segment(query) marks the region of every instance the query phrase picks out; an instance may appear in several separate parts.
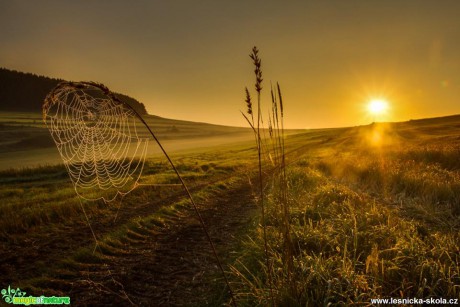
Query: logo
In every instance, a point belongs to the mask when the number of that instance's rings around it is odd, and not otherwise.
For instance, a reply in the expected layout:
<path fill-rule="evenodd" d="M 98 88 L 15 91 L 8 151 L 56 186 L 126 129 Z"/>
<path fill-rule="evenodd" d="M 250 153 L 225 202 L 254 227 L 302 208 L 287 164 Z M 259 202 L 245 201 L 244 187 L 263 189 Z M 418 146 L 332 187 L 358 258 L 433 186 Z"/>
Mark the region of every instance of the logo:
<path fill-rule="evenodd" d="M 18 288 L 14 289 L 9 286 L 7 289 L 2 289 L 1 292 L 2 298 L 5 302 L 9 304 L 22 305 L 37 305 L 41 304 L 46 305 L 60 305 L 64 304 L 69 305 L 70 303 L 70 297 L 59 297 L 51 296 L 53 297 L 42 296 L 38 297 L 30 296 L 26 296 L 26 292 L 22 291 Z"/>

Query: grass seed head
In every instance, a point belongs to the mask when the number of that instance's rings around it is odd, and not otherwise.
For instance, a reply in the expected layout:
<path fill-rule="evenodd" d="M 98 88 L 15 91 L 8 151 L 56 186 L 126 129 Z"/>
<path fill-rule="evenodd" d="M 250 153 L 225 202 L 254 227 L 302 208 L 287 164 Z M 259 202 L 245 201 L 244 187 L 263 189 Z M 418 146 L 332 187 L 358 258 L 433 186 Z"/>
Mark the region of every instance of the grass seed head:
<path fill-rule="evenodd" d="M 279 100 L 280 107 L 281 117 L 285 116 L 284 115 L 284 111 L 283 106 L 282 96 L 279 83 L 277 83 L 277 85 Z"/>
<path fill-rule="evenodd" d="M 246 94 L 246 98 L 245 101 L 247 105 L 247 113 L 251 115 L 253 114 L 252 105 L 251 97 L 249 91 L 247 87 L 245 89 Z"/>
<path fill-rule="evenodd" d="M 252 52 L 250 55 L 250 57 L 253 61 L 255 68 L 254 72 L 255 72 L 256 78 L 255 89 L 259 94 L 262 89 L 262 85 L 261 85 L 263 80 L 262 76 L 261 65 L 261 60 L 258 55 L 258 51 L 257 47 L 253 47 Z"/>

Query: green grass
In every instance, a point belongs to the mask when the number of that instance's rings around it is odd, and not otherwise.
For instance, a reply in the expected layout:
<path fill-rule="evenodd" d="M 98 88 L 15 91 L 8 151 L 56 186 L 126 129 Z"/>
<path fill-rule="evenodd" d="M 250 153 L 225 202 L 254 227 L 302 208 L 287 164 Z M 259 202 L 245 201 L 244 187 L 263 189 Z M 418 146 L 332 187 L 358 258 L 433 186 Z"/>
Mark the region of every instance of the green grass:
<path fill-rule="evenodd" d="M 69 177 L 64 167 L 59 166 L 47 167 L 15 169 L 0 171 L 0 197 L 4 200 L 0 206 L 2 213 L 0 217 L 0 236 L 7 238 L 12 234 L 21 233 L 35 227 L 50 223 L 58 223 L 71 224 L 75 220 L 80 220 L 82 216 L 79 201 Z M 233 172 L 240 172 L 251 159 L 244 151 L 241 160 L 235 160 L 233 155 L 224 154 L 219 155 L 209 152 L 205 152 L 184 157 L 176 156 L 172 157 L 177 161 L 177 167 L 183 177 L 191 186 L 205 184 L 217 178 L 225 178 Z M 145 170 L 139 182 L 145 185 L 127 196 L 126 201 L 134 203 L 138 202 L 143 203 L 148 202 L 150 198 L 160 191 L 158 189 L 152 189 L 156 192 L 149 192 L 149 185 L 162 184 L 180 184 L 176 176 L 164 159 L 151 159 L 146 162 Z M 102 201 L 95 201 L 101 208 L 94 209 L 95 205 L 90 207 L 94 214 L 99 215 L 106 214 L 114 210 L 111 206 L 105 206 Z M 163 196 L 169 195 L 167 189 L 163 189 Z M 169 188 L 177 192 L 179 188 Z"/>

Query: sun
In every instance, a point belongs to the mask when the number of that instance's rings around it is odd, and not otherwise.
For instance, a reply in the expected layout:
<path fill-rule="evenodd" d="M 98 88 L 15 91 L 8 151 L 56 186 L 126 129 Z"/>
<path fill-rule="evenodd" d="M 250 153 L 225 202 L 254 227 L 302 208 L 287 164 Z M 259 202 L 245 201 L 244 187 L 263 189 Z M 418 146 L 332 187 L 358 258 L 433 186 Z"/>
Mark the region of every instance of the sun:
<path fill-rule="evenodd" d="M 388 109 L 388 103 L 386 100 L 382 99 L 374 99 L 370 101 L 369 100 L 368 107 L 367 105 L 368 110 L 371 114 L 376 115 L 384 114 Z"/>

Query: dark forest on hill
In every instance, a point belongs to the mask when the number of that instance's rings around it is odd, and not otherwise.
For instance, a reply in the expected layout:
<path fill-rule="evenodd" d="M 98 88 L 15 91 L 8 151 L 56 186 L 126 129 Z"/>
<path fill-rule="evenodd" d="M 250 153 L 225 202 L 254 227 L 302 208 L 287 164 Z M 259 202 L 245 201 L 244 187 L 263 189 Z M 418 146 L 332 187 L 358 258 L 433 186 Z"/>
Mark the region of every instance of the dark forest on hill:
<path fill-rule="evenodd" d="M 46 95 L 60 82 L 65 80 L 60 79 L 50 78 L 29 73 L 24 73 L 3 68 L 0 68 L 0 111 L 19 112 L 41 112 L 41 108 Z M 131 97 L 121 94 L 117 94 L 118 97 L 129 104 L 138 112 L 142 115 L 146 115 L 147 113 L 144 104 Z"/>

